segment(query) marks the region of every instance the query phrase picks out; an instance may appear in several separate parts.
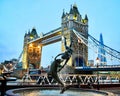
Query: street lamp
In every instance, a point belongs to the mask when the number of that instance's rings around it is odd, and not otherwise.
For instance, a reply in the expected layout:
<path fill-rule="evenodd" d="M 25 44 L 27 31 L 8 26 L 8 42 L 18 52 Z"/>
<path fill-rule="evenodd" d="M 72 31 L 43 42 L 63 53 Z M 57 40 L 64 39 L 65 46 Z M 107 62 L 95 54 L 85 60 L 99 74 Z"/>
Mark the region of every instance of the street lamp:
<path fill-rule="evenodd" d="M 99 66 L 99 58 L 97 56 L 96 60 L 97 66 L 97 90 L 99 90 L 99 74 L 98 70 Z"/>

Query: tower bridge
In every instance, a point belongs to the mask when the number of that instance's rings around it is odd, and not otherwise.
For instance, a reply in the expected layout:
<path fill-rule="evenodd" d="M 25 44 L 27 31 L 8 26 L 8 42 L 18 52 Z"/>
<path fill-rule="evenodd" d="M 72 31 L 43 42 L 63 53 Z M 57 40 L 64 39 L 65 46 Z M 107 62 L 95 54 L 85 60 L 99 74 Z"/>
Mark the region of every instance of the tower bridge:
<path fill-rule="evenodd" d="M 40 34 L 43 35 L 38 38 L 34 39 L 33 39 L 29 42 L 28 43 L 28 44 L 35 43 L 39 43 L 43 45 L 41 46 L 43 46 L 54 43 L 60 41 L 61 41 L 61 30 L 62 32 L 61 27 L 58 28 L 45 34 Z"/>
<path fill-rule="evenodd" d="M 73 48 L 74 52 L 69 61 L 67 65 L 75 69 L 76 70 L 104 70 L 111 70 L 113 67 L 113 70 L 119 70 L 120 68 L 120 66 L 116 67 L 113 66 L 112 68 L 109 66 L 102 68 L 98 68 L 93 66 L 93 69 L 91 66 L 91 69 L 84 66 L 89 66 L 88 57 L 89 52 L 88 49 L 91 48 L 94 52 L 95 50 L 95 54 L 98 54 L 98 48 L 100 48 L 105 51 L 106 55 L 101 53 L 100 54 L 104 57 L 113 58 L 119 62 L 120 65 L 120 52 L 116 51 L 116 50 L 109 47 L 103 44 L 103 47 L 99 46 L 100 42 L 93 37 L 88 33 L 88 21 L 89 21 L 87 16 L 86 14 L 84 18 L 83 19 L 76 5 L 74 5 L 70 8 L 70 12 L 68 13 L 63 12 L 61 19 L 61 27 L 60 27 L 49 32 L 45 34 L 41 33 L 41 34 L 39 37 L 35 28 L 33 28 L 31 32 L 26 33 L 24 37 L 24 42 L 22 60 L 24 70 L 25 69 L 29 68 L 29 64 L 31 64 L 35 67 L 33 68 L 40 68 L 41 64 L 42 52 L 42 47 L 52 44 L 56 42 L 60 42 L 61 40 L 61 51 L 64 52 L 65 50 L 64 45 L 61 38 L 62 36 L 66 37 L 67 42 L 68 46 L 72 40 L 73 41 L 72 50 Z"/>

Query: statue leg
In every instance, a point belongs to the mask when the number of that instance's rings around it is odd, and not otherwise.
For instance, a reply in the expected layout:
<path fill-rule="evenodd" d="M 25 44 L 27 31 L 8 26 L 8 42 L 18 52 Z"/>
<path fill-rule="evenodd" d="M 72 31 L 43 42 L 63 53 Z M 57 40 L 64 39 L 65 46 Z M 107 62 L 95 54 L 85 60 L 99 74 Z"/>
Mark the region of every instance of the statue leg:
<path fill-rule="evenodd" d="M 57 72 L 56 74 L 55 72 L 52 76 L 56 81 L 64 87 L 64 84 L 63 83 L 58 76 Z"/>
<path fill-rule="evenodd" d="M 54 79 L 60 84 L 64 87 L 64 84 L 63 83 L 60 79 L 57 73 L 56 72 L 52 72 L 52 74 L 51 74 Z"/>
<path fill-rule="evenodd" d="M 60 93 L 61 94 L 62 94 L 72 86 L 69 85 L 64 87 L 63 87 Z"/>

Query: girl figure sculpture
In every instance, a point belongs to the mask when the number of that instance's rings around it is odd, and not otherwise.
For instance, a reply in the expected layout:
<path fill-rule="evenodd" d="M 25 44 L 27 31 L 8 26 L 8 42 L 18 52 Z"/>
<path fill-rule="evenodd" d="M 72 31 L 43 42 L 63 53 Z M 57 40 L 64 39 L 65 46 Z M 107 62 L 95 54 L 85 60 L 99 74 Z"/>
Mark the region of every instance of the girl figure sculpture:
<path fill-rule="evenodd" d="M 50 72 L 51 76 L 60 84 L 64 87 L 63 88 L 61 92 L 62 94 L 66 89 L 67 88 L 59 78 L 58 74 L 57 74 L 60 70 L 61 72 L 62 67 L 63 69 L 64 67 L 67 63 L 71 56 L 73 52 L 72 48 L 71 50 L 72 42 L 71 42 L 70 46 L 67 46 L 66 42 L 66 38 L 62 37 L 62 41 L 63 40 L 66 51 L 63 53 L 58 54 L 55 58 L 51 65 Z M 61 62 L 63 62 L 64 61 L 66 62 L 62 65 L 61 66 Z M 57 59 L 60 55 L 61 57 L 61 59 Z"/>
<path fill-rule="evenodd" d="M 57 57 L 61 56 L 61 60 L 65 61 L 65 62 L 61 68 L 59 70 L 60 72 L 63 67 L 64 69 L 64 67 L 67 63 L 71 56 L 73 52 L 72 47 L 71 49 L 72 44 L 72 40 L 71 43 L 68 47 L 67 45 L 65 36 L 64 38 L 63 36 L 62 39 L 64 43 L 65 49 L 66 51 L 63 53 L 58 54 L 55 58 L 55 61 Z"/>

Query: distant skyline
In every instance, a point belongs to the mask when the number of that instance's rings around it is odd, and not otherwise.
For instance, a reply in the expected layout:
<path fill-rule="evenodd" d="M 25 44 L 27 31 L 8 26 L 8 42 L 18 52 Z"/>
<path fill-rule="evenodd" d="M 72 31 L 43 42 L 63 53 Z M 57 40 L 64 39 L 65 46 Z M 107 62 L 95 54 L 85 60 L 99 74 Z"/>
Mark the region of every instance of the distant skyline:
<path fill-rule="evenodd" d="M 50 1 L 44 0 L 0 0 L 0 62 L 4 62 L 4 60 L 9 60 L 13 58 L 18 58 L 23 48 L 23 41 L 25 33 L 33 29 L 31 28 L 35 27 L 39 36 L 41 32 L 46 33 L 57 28 L 61 26 L 61 18 L 63 11 L 64 8 L 65 12 L 69 12 L 71 7 L 74 3 L 76 3 L 80 13 L 84 19 L 85 14 L 87 14 L 89 21 L 89 34 L 96 38 L 98 41 L 99 39 L 100 33 L 102 33 L 104 41 L 104 44 L 118 51 L 120 51 L 120 40 L 119 38 L 120 34 L 120 30 L 119 26 L 120 22 L 120 16 L 119 12 L 120 6 L 119 7 L 120 1 L 120 0 L 48 0 Z M 49 65 L 51 61 L 55 56 L 61 52 L 60 49 L 61 47 L 60 42 L 50 45 L 44 47 L 43 50 L 42 57 L 43 55 L 42 61 L 42 65 L 45 66 Z"/>

